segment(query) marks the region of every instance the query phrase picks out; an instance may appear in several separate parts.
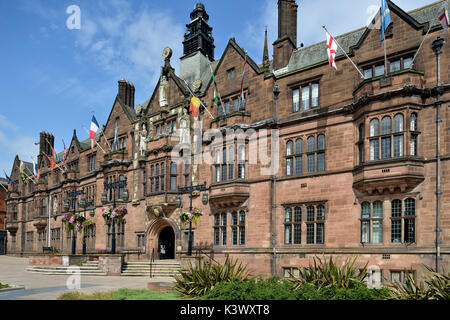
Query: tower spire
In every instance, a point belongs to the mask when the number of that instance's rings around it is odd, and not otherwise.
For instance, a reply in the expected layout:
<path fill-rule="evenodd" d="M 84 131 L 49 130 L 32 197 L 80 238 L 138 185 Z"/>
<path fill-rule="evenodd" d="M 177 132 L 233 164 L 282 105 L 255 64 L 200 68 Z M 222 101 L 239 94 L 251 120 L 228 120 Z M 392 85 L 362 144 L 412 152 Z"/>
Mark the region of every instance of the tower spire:
<path fill-rule="evenodd" d="M 267 70 L 269 66 L 269 61 L 268 46 L 267 29 L 267 24 L 265 27 L 265 38 L 264 42 L 263 59 L 263 67 Z"/>

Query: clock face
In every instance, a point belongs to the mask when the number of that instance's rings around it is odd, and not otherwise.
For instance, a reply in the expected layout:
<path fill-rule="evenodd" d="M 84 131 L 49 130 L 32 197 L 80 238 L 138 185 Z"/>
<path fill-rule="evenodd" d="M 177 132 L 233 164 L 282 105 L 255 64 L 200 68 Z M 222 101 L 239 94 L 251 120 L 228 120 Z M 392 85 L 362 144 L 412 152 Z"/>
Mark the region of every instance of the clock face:
<path fill-rule="evenodd" d="M 171 57 L 172 53 L 172 52 L 171 48 L 167 47 L 165 49 L 164 47 L 163 54 L 163 58 L 165 58 L 166 59 Z"/>

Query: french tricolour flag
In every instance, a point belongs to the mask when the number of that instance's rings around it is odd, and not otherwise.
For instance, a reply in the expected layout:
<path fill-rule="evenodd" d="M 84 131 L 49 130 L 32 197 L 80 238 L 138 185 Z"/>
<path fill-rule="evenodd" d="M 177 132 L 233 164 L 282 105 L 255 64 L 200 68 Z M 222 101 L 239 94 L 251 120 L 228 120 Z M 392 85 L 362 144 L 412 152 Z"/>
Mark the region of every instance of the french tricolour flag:
<path fill-rule="evenodd" d="M 95 144 L 95 137 L 99 128 L 99 125 L 94 115 L 92 117 L 90 129 L 91 148 L 92 150 Z"/>

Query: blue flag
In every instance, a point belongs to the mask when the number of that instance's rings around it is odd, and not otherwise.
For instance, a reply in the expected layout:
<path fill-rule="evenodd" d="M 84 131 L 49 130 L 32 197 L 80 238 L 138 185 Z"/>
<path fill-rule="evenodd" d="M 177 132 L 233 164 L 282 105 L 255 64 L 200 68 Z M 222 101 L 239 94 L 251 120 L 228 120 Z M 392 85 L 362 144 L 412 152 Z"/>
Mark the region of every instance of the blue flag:
<path fill-rule="evenodd" d="M 385 32 L 391 22 L 390 16 L 390 12 L 387 1 L 386 0 L 382 0 L 381 11 L 381 43 L 385 38 Z"/>
<path fill-rule="evenodd" d="M 5 171 L 3 170 L 4 173 L 6 178 L 9 182 L 13 184 L 17 184 L 17 182 L 15 181 L 7 175 Z"/>

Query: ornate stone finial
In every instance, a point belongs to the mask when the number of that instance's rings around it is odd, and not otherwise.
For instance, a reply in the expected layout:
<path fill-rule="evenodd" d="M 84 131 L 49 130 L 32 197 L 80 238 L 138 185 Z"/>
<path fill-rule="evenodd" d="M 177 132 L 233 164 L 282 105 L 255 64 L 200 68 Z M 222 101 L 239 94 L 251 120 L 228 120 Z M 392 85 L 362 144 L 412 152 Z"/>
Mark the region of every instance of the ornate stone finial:
<path fill-rule="evenodd" d="M 172 49 L 169 47 L 165 47 L 163 51 L 162 55 L 165 60 L 170 60 L 170 59 L 172 55 Z"/>

